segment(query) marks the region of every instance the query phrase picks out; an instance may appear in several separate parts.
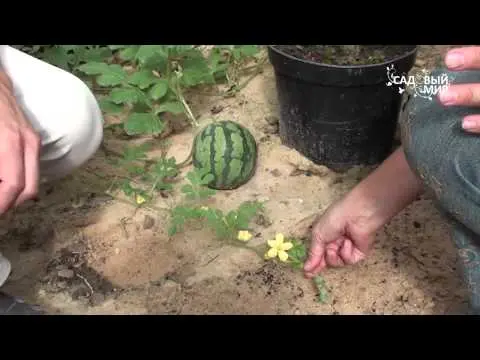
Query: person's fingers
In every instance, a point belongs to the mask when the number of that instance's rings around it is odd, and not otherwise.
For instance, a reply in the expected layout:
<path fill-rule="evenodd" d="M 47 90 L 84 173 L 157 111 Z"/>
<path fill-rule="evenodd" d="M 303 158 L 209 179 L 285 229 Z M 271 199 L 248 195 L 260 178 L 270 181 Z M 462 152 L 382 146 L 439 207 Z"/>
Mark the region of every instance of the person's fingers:
<path fill-rule="evenodd" d="M 333 267 L 340 267 L 345 265 L 344 261 L 343 261 L 339 255 L 339 252 L 341 248 L 344 241 L 344 238 L 340 238 L 340 239 L 328 244 L 326 248 L 326 252 L 325 259 L 328 266 Z"/>
<path fill-rule="evenodd" d="M 324 270 L 327 266 L 324 255 L 322 257 L 318 265 L 314 268 L 308 272 L 305 272 L 305 277 L 308 278 L 312 278 L 316 276 Z"/>
<path fill-rule="evenodd" d="M 349 265 L 353 265 L 365 259 L 366 255 L 356 247 L 354 245 L 351 240 L 347 239 L 344 242 L 342 247 L 340 251 L 340 256 L 345 263 Z"/>
<path fill-rule="evenodd" d="M 468 116 L 467 116 L 463 119 L 462 124 L 463 129 L 469 132 L 474 133 L 480 133 L 480 115 L 470 115 Z"/>
<path fill-rule="evenodd" d="M 0 215 L 6 212 L 15 202 L 19 194 L 23 191 L 25 183 L 24 160 L 24 156 L 23 141 L 21 133 L 19 129 L 12 126 L 3 128 L 1 133 L 0 146 Z"/>
<path fill-rule="evenodd" d="M 480 106 L 480 84 L 459 84 L 455 85 L 450 85 L 445 89 L 439 92 L 439 98 L 442 104 L 446 106 L 450 106 L 454 105 L 461 106 Z"/>
<path fill-rule="evenodd" d="M 24 134 L 24 153 L 25 175 L 25 186 L 22 192 L 18 197 L 15 203 L 15 207 L 26 201 L 34 199 L 38 195 L 39 174 L 40 170 L 39 168 L 40 138 L 32 131 L 26 131 Z"/>
<path fill-rule="evenodd" d="M 476 46 L 467 47 L 457 48 L 451 50 L 446 54 L 445 59 L 445 63 L 448 68 L 452 70 L 480 69 L 480 47 Z"/>
<path fill-rule="evenodd" d="M 349 239 L 346 239 L 343 244 L 342 248 L 340 250 L 340 256 L 345 263 L 345 264 L 352 265 L 355 263 L 354 254 L 353 255 L 354 249 L 354 247 L 352 243 Z"/>
<path fill-rule="evenodd" d="M 319 234 L 314 230 L 312 237 L 312 243 L 310 247 L 309 252 L 308 258 L 304 265 L 304 271 L 308 273 L 312 272 L 316 268 L 318 267 L 324 255 L 324 244 Z"/>

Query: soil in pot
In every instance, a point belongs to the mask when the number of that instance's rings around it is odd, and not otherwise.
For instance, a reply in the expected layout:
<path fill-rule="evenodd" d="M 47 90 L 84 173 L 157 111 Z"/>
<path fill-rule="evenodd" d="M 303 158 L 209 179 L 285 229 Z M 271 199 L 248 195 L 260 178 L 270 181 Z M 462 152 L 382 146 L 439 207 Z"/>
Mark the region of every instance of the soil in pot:
<path fill-rule="evenodd" d="M 410 47 L 398 45 L 278 45 L 274 47 L 285 53 L 302 60 L 306 60 L 329 65 L 347 66 L 350 65 L 372 65 L 387 62 L 405 54 Z"/>

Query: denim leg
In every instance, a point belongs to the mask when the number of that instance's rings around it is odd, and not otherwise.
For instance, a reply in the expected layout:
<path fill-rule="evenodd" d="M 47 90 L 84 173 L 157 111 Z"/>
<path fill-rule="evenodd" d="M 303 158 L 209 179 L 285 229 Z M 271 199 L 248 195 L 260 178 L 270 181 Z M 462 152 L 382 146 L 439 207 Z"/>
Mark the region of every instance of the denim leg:
<path fill-rule="evenodd" d="M 400 124 L 404 150 L 408 161 L 412 168 L 423 181 L 427 191 L 431 192 L 444 212 L 453 220 L 453 238 L 459 254 L 466 284 L 470 292 L 470 299 L 472 310 L 480 314 L 480 135 L 469 134 L 462 129 L 461 124 L 463 117 L 467 115 L 480 113 L 479 108 L 459 107 L 443 107 L 436 98 L 432 100 L 416 97 L 411 97 L 406 109 L 408 116 L 404 117 Z M 480 83 L 480 71 L 451 72 L 440 69 L 433 72 L 432 76 L 448 75 L 450 84 L 459 83 Z"/>

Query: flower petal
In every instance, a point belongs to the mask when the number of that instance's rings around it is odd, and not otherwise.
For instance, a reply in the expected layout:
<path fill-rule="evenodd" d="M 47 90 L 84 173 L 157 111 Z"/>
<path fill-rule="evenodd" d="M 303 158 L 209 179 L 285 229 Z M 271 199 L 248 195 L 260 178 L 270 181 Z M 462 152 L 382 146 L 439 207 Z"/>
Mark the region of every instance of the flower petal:
<path fill-rule="evenodd" d="M 277 233 L 275 239 L 275 240 L 277 243 L 278 244 L 282 244 L 284 240 L 284 235 L 281 233 Z"/>
<path fill-rule="evenodd" d="M 136 203 L 140 205 L 141 204 L 142 204 L 147 200 L 141 195 L 137 194 L 136 197 Z"/>
<path fill-rule="evenodd" d="M 286 242 L 281 245 L 280 249 L 286 251 L 291 250 L 289 249 L 293 248 L 293 243 L 290 242 Z"/>
<path fill-rule="evenodd" d="M 273 258 L 277 256 L 278 252 L 276 248 L 272 247 L 267 253 L 267 256 L 271 258 Z"/>
<path fill-rule="evenodd" d="M 278 252 L 278 256 L 281 261 L 285 262 L 288 258 L 288 253 L 285 251 L 282 250 Z"/>
<path fill-rule="evenodd" d="M 268 246 L 272 248 L 276 248 L 277 247 L 277 243 L 276 240 L 268 240 L 267 242 Z"/>
<path fill-rule="evenodd" d="M 245 241 L 245 242 L 250 240 L 252 236 L 252 234 L 248 231 L 240 231 L 239 230 L 237 239 L 241 241 Z"/>

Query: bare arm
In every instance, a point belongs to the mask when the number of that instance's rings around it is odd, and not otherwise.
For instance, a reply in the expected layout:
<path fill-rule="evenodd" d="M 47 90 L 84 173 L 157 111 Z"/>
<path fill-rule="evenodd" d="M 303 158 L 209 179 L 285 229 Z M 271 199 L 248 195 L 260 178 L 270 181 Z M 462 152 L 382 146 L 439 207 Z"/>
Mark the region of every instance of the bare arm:
<path fill-rule="evenodd" d="M 327 267 L 336 267 L 348 264 L 354 264 L 364 259 L 369 251 L 374 238 L 374 233 L 410 203 L 413 202 L 422 189 L 422 184 L 409 167 L 402 148 L 393 153 L 387 160 L 351 191 L 340 201 L 334 204 L 314 223 L 312 231 L 312 243 L 310 247 L 309 256 L 304 268 L 306 277 L 314 276 Z"/>
<path fill-rule="evenodd" d="M 414 173 L 407 162 L 403 148 L 399 148 L 380 166 L 350 192 L 347 196 L 347 201 L 351 203 L 353 207 L 362 207 L 358 212 L 362 214 L 367 226 L 371 231 L 375 231 L 381 227 L 408 205 L 415 200 L 418 195 L 422 192 L 423 187 L 421 181 Z"/>

